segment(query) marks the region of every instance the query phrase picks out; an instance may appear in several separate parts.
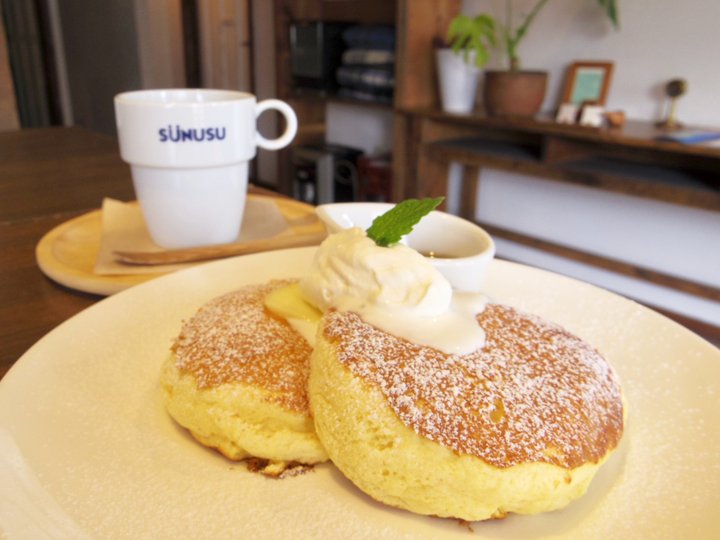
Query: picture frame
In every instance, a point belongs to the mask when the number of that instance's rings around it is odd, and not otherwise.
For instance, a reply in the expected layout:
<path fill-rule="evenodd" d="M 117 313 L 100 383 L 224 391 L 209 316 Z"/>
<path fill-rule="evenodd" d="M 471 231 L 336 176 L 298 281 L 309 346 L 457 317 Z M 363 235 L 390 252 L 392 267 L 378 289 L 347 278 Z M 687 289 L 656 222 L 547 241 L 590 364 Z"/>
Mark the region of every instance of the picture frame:
<path fill-rule="evenodd" d="M 607 61 L 576 61 L 569 66 L 561 99 L 561 103 L 571 103 L 580 106 L 588 104 L 605 106 L 613 73 L 614 63 Z"/>

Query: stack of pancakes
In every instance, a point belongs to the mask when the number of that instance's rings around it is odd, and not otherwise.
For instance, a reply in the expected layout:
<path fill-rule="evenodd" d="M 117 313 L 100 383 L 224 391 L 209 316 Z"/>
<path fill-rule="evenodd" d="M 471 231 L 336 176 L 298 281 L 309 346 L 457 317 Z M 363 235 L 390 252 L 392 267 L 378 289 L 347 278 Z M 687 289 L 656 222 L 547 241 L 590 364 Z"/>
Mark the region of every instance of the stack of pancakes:
<path fill-rule="evenodd" d="M 624 424 L 624 405 L 617 376 L 598 351 L 558 326 L 503 305 L 489 304 L 476 318 L 487 334 L 484 347 L 468 355 L 448 354 L 398 338 L 366 323 L 355 313 L 330 310 L 322 316 L 314 349 L 282 318 L 265 308 L 263 297 L 289 282 L 272 282 L 265 285 L 253 285 L 211 301 L 183 326 L 163 375 L 170 414 L 203 444 L 217 448 L 230 459 L 258 457 L 269 461 L 271 470 L 281 470 L 290 462 L 317 463 L 329 458 L 354 484 L 378 501 L 417 513 L 474 521 L 501 517 L 510 512 L 529 514 L 561 508 L 583 494 L 597 470 L 619 444 Z"/>

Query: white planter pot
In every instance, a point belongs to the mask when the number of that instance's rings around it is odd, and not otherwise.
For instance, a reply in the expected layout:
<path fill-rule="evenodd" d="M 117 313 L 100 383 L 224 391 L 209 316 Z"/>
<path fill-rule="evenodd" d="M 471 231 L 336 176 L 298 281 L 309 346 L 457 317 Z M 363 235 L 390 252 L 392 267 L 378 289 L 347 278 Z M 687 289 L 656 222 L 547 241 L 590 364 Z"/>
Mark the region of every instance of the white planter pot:
<path fill-rule="evenodd" d="M 467 64 L 462 53 L 456 54 L 449 48 L 436 49 L 436 57 L 442 108 L 447 112 L 465 114 L 470 113 L 474 107 L 481 70 L 474 65 L 475 55 L 474 51 L 469 53 Z"/>

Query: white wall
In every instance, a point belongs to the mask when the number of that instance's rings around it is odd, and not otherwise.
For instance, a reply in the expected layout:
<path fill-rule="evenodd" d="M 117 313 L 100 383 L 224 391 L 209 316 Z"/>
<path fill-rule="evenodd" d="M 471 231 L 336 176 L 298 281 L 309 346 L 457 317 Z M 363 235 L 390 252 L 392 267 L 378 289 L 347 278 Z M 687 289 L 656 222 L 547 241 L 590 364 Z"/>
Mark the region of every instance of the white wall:
<path fill-rule="evenodd" d="M 720 127 L 720 107 L 716 98 L 720 91 L 720 48 L 717 44 L 717 22 L 720 18 L 720 3 L 715 0 L 653 0 L 618 0 L 621 30 L 613 30 L 594 0 L 552 0 L 539 15 L 519 50 L 524 68 L 549 70 L 550 80 L 544 110 L 555 109 L 567 66 L 575 60 L 611 60 L 615 67 L 607 104 L 608 109 L 625 111 L 629 118 L 652 121 L 661 119 L 666 107 L 661 88 L 670 78 L 687 78 L 689 89 L 678 105 L 678 118 L 685 123 Z M 481 172 L 476 218 L 496 225 L 674 275 L 679 275 L 720 288 L 720 213 L 688 208 L 544 180 L 488 170 Z M 498 254 L 586 280 L 646 303 L 720 325 L 720 304 L 561 259 L 511 242 L 500 241 Z M 505 0 L 464 0 L 463 12 L 473 15 L 487 10 L 503 18 Z M 535 2 L 515 0 L 516 11 Z M 503 66 L 502 59 L 496 56 L 489 67 Z"/>
<path fill-rule="evenodd" d="M 551 0 L 541 11 L 519 49 L 521 59 L 526 69 L 542 69 L 550 72 L 550 80 L 544 109 L 551 110 L 556 106 L 567 65 L 576 60 L 610 60 L 614 62 L 614 74 L 607 105 L 609 109 L 623 109 L 631 119 L 657 120 L 662 117 L 666 104 L 663 98 L 663 85 L 672 78 L 685 78 L 689 85 L 687 94 L 680 100 L 678 112 L 680 119 L 688 123 L 720 126 L 720 107 L 715 106 L 720 88 L 720 48 L 717 44 L 717 22 L 720 18 L 720 3 L 715 0 L 652 0 L 618 0 L 620 15 L 620 30 L 614 30 L 603 14 L 596 0 Z M 490 12 L 503 21 L 505 0 L 464 0 L 463 12 L 474 15 L 483 12 Z M 515 0 L 516 10 L 520 14 L 522 7 L 535 4 L 529 0 Z M 489 67 L 503 65 L 501 56 L 495 56 Z"/>

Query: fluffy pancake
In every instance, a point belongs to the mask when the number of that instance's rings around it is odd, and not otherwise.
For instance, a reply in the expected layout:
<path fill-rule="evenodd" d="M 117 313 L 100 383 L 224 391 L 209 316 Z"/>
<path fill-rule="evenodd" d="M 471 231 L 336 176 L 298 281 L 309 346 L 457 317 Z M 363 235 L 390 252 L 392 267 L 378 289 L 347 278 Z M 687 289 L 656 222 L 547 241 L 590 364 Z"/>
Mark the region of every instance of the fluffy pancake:
<path fill-rule="evenodd" d="M 311 361 L 309 395 L 317 433 L 334 464 L 361 489 L 379 501 L 418 513 L 458 518 L 470 521 L 502 517 L 509 512 L 529 514 L 560 508 L 582 495 L 600 466 L 618 444 L 623 431 L 624 411 L 620 386 L 613 370 L 596 350 L 558 326 L 501 305 L 489 304 L 477 318 L 487 335 L 485 347 L 468 355 L 450 355 L 411 343 L 370 326 L 353 312 L 326 312 Z"/>
<path fill-rule="evenodd" d="M 170 415 L 204 445 L 215 448 L 230 459 L 260 458 L 271 462 L 267 472 L 280 472 L 291 462 L 310 464 L 325 461 L 327 456 L 314 431 L 307 396 L 307 382 L 311 347 L 285 320 L 265 310 L 264 299 L 271 291 L 288 285 L 289 281 L 273 281 L 262 285 L 251 285 L 214 299 L 201 307 L 193 317 L 184 323 L 165 365 L 161 379 Z"/>

